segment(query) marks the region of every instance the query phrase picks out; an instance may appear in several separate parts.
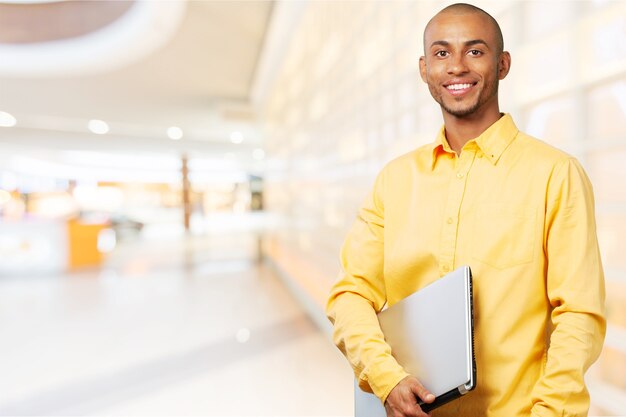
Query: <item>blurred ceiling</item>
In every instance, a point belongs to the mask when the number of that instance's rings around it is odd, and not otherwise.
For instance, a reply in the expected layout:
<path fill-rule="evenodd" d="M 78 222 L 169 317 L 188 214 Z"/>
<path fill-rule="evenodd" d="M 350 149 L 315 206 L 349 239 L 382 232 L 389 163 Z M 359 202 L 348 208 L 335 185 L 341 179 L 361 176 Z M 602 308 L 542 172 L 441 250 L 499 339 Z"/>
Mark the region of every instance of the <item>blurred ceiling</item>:
<path fill-rule="evenodd" d="M 262 145 L 262 134 L 252 96 L 268 82 L 268 76 L 259 75 L 260 60 L 273 47 L 266 45 L 273 11 L 277 8 L 273 1 L 136 1 L 24 1 L 0 2 L 0 112 L 9 112 L 18 121 L 14 127 L 0 127 L 0 141 L 6 149 L 18 149 L 25 146 L 53 153 L 63 151 L 149 152 L 220 157 L 233 154 L 243 161 L 252 161 L 251 152 Z M 86 128 L 89 119 L 100 119 L 109 124 L 110 131 L 102 136 L 92 133 Z M 176 141 L 169 139 L 166 132 L 170 126 L 181 127 L 184 137 Z M 239 144 L 233 143 L 233 137 L 244 140 Z"/>
<path fill-rule="evenodd" d="M 93 2 L 89 3 L 82 1 L 66 2 L 51 2 L 23 4 L 0 4 L 0 43 L 36 43 L 71 38 L 87 34 L 102 28 L 118 19 L 134 5 L 134 1 L 110 2 Z"/>

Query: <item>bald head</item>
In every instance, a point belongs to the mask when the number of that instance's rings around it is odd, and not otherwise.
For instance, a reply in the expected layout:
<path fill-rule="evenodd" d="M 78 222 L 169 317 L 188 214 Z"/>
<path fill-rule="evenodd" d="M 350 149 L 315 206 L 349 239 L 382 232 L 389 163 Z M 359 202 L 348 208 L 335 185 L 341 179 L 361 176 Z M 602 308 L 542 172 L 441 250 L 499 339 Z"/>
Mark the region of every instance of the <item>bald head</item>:
<path fill-rule="evenodd" d="M 446 7 L 434 16 L 428 23 L 424 31 L 424 50 L 426 50 L 426 34 L 431 26 L 437 24 L 437 18 L 443 15 L 455 15 L 478 14 L 482 15 L 487 23 L 491 26 L 495 34 L 496 48 L 500 54 L 504 49 L 504 43 L 502 33 L 499 25 L 495 19 L 488 13 L 482 9 L 467 3 L 457 3 Z"/>

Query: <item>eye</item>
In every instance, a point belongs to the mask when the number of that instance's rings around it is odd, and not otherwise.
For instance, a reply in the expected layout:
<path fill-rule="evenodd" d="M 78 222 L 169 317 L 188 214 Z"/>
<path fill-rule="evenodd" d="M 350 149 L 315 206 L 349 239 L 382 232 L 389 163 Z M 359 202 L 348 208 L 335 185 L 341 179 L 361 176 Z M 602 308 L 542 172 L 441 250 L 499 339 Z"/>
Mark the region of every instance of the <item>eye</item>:
<path fill-rule="evenodd" d="M 449 52 L 444 50 L 440 50 L 435 52 L 435 56 L 443 58 L 444 57 L 448 56 Z"/>
<path fill-rule="evenodd" d="M 474 49 L 475 50 L 472 50 L 468 51 L 468 54 L 472 56 L 481 56 L 483 54 L 482 51 Z"/>

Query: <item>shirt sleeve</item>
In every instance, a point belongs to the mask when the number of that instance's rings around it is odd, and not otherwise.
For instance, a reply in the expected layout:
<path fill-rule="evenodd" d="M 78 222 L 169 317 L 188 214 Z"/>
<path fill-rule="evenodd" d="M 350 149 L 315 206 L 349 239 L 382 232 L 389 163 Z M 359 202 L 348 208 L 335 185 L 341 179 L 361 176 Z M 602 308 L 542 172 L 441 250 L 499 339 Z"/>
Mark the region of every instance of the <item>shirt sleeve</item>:
<path fill-rule="evenodd" d="M 384 403 L 389 393 L 399 381 L 408 375 L 392 356 L 390 347 L 385 341 L 376 315 L 384 306 L 386 302 L 383 267 L 384 263 L 384 172 L 378 176 L 374 188 L 365 201 L 344 243 L 341 253 L 342 273 L 331 291 L 326 310 L 328 317 L 334 326 L 333 338 L 335 343 L 347 358 L 353 368 L 360 387 L 365 390 L 374 393 Z"/>
<path fill-rule="evenodd" d="M 544 241 L 547 260 L 546 291 L 552 310 L 551 317 L 552 327 L 543 375 L 534 387 L 532 395 L 532 415 L 544 417 L 553 416 L 586 416 L 589 408 L 589 395 L 584 382 L 584 373 L 597 358 L 601 350 L 606 329 L 604 310 L 605 293 L 604 280 L 596 233 L 593 192 L 589 180 L 579 163 L 572 157 L 556 168 L 548 186 L 548 203 L 546 209 L 546 223 Z"/>

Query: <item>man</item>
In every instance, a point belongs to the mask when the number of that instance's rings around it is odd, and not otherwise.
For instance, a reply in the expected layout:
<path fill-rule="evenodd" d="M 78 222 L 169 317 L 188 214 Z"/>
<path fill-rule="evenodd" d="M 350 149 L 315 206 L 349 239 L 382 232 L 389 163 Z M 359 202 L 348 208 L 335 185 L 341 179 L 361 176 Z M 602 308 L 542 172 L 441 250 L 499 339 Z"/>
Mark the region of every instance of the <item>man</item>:
<path fill-rule="evenodd" d="M 419 381 L 419 375 L 408 375 L 393 357 L 378 324 L 376 314 L 463 264 L 471 265 L 474 277 L 475 326 L 477 389 L 431 413 L 435 416 L 499 417 L 532 416 L 584 416 L 588 413 L 589 397 L 582 376 L 599 354 L 605 333 L 603 273 L 597 244 L 592 188 L 577 160 L 519 131 L 510 116 L 499 112 L 498 84 L 509 72 L 512 57 L 504 51 L 501 31 L 496 21 L 487 12 L 467 4 L 456 4 L 443 9 L 427 25 L 424 34 L 424 56 L 420 58 L 420 74 L 443 113 L 444 125 L 435 142 L 394 160 L 381 171 L 342 249 L 343 273 L 331 292 L 326 312 L 334 327 L 334 341 L 348 358 L 363 389 L 373 391 L 384 403 L 388 416 L 426 416 L 417 403 L 416 396 L 429 403 L 435 399 Z"/>

